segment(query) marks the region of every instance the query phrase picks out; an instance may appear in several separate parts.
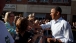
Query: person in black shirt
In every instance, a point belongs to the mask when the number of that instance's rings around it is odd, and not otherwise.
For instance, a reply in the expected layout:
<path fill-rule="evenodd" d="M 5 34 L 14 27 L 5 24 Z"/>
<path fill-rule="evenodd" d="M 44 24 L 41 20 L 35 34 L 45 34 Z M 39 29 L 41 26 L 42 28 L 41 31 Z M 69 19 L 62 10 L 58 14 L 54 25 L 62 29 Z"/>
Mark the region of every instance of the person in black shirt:
<path fill-rule="evenodd" d="M 16 30 L 17 34 L 15 38 L 15 43 L 30 43 L 31 40 L 33 35 L 29 30 L 29 28 L 31 28 L 29 25 L 29 20 L 28 22 L 27 18 L 20 17 L 17 21 L 16 24 Z"/>

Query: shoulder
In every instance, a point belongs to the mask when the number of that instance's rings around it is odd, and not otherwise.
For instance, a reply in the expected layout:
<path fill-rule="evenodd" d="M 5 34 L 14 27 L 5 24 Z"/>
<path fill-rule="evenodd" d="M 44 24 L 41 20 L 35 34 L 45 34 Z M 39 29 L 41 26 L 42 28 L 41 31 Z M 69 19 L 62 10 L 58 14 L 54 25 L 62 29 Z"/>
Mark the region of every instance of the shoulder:
<path fill-rule="evenodd" d="M 0 24 L 4 24 L 4 22 L 0 20 Z"/>
<path fill-rule="evenodd" d="M 50 22 L 49 23 L 55 22 L 53 21 L 55 20 L 50 20 Z"/>
<path fill-rule="evenodd" d="M 7 22 L 5 22 L 5 25 L 10 24 Z"/>
<path fill-rule="evenodd" d="M 0 28 L 2 27 L 6 27 L 5 26 L 4 22 L 0 20 Z"/>
<path fill-rule="evenodd" d="M 10 24 L 7 22 L 5 22 L 5 25 L 7 29 L 10 28 Z"/>
<path fill-rule="evenodd" d="M 63 19 L 61 22 L 61 24 L 62 22 L 64 26 L 69 26 L 70 28 L 70 25 L 67 21 Z"/>
<path fill-rule="evenodd" d="M 63 19 L 61 22 L 65 24 L 69 23 L 67 21 Z"/>

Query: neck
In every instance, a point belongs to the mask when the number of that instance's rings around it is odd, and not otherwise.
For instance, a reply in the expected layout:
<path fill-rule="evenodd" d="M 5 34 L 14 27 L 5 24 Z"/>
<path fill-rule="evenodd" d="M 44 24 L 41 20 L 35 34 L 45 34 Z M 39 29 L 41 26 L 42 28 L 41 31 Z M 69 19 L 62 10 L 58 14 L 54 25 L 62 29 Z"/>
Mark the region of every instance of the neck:
<path fill-rule="evenodd" d="M 13 26 L 13 22 L 9 22 L 11 26 Z"/>
<path fill-rule="evenodd" d="M 57 16 L 55 19 L 55 21 L 61 17 L 62 16 Z"/>

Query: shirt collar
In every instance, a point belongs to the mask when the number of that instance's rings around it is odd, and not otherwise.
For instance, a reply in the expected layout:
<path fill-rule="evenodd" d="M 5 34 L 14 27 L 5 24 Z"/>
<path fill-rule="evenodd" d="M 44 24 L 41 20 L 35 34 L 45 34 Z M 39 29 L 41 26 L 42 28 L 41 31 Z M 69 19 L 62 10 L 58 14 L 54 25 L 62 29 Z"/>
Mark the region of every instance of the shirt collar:
<path fill-rule="evenodd" d="M 54 20 L 55 23 L 59 22 L 62 18 L 63 17 L 58 18 L 60 19 Z"/>

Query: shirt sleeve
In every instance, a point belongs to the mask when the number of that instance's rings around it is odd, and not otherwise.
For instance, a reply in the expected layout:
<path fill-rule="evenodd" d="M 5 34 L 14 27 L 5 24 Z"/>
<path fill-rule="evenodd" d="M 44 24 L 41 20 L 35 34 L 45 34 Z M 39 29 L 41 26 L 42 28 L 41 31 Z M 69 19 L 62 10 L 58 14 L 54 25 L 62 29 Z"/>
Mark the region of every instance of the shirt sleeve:
<path fill-rule="evenodd" d="M 70 24 L 68 23 L 64 23 L 63 26 L 63 34 L 64 38 L 60 39 L 61 41 L 66 43 L 71 42 L 73 42 L 73 36 Z"/>
<path fill-rule="evenodd" d="M 45 24 L 43 24 L 39 25 L 43 28 L 42 29 L 50 28 L 51 26 L 51 21 Z"/>

